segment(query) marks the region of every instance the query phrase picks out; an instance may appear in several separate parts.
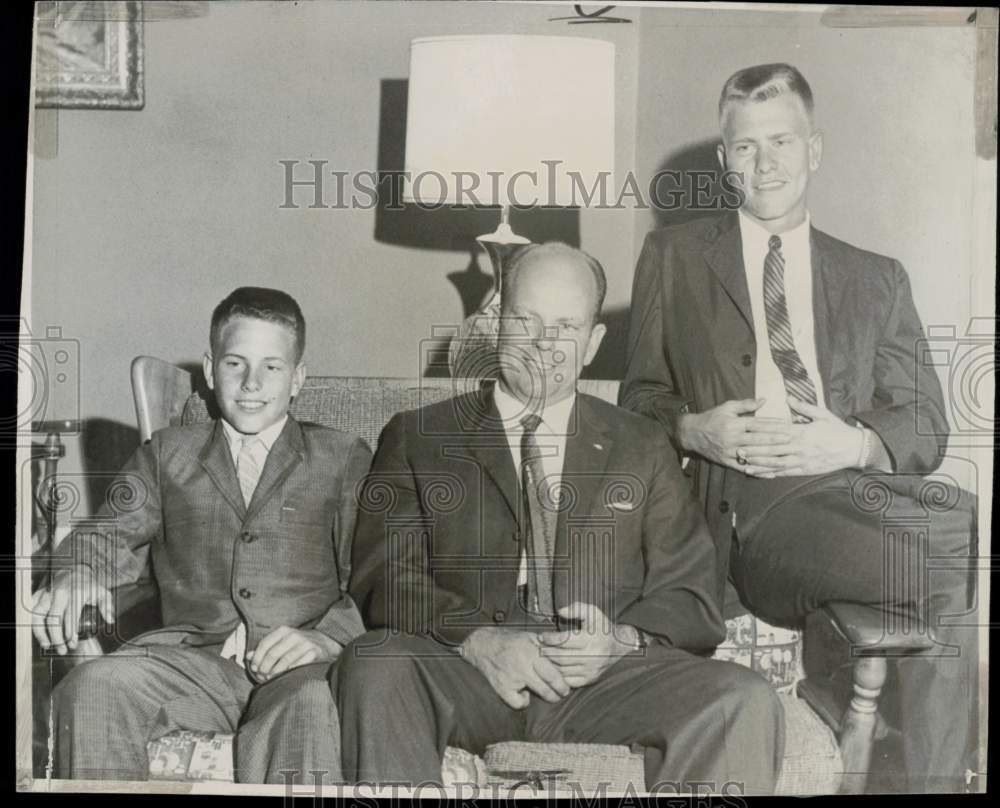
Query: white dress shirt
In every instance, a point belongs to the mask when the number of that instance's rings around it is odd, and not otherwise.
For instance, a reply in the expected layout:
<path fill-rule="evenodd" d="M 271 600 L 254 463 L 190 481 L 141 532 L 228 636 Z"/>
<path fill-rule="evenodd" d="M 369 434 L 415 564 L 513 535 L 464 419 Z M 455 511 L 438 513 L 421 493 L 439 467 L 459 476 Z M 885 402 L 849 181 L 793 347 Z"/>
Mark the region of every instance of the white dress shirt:
<path fill-rule="evenodd" d="M 542 419 L 535 433 L 546 481 L 553 493 L 553 500 L 558 503 L 569 421 L 576 398 L 576 393 L 554 404 L 545 406 L 539 415 Z M 521 442 L 524 430 L 519 420 L 529 413 L 525 405 L 505 390 L 502 381 L 498 381 L 494 389 L 494 400 L 504 426 L 519 483 L 521 474 Z M 522 551 L 517 586 L 527 584 L 527 555 Z"/>
<path fill-rule="evenodd" d="M 258 441 L 251 450 L 259 468 L 263 470 L 268 454 L 284 427 L 288 417 L 287 414 L 277 422 L 256 435 Z M 242 619 L 238 626 L 226 639 L 220 654 L 225 658 L 231 658 L 241 667 L 245 667 L 246 639 L 246 626 Z M 235 468 L 242 446 L 242 441 L 247 436 L 239 432 L 223 419 L 222 424 Z"/>
<path fill-rule="evenodd" d="M 757 350 L 755 378 L 755 398 L 764 398 L 767 402 L 756 412 L 758 416 L 791 419 L 792 413 L 787 404 L 783 377 L 771 354 L 767 325 L 763 291 L 764 262 L 769 250 L 768 241 L 772 234 L 740 211 L 739 220 L 744 263 L 751 305 Z M 794 344 L 806 370 L 816 389 L 818 403 L 823 406 L 825 398 L 818 367 L 815 341 L 810 236 L 810 219 L 807 212 L 804 223 L 780 235 L 782 255 L 785 263 L 784 274 L 785 295 Z"/>

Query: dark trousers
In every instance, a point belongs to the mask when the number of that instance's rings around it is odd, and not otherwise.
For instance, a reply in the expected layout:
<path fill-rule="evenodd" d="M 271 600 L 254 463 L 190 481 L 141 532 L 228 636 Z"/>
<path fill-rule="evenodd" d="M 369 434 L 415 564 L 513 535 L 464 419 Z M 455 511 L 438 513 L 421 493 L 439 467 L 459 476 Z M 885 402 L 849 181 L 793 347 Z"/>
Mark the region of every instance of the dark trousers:
<path fill-rule="evenodd" d="M 56 778 L 145 780 L 149 777 L 146 743 L 178 729 L 213 732 L 238 732 L 235 741 L 235 772 L 237 782 L 285 782 L 281 769 L 307 771 L 315 769 L 334 772 L 339 780 L 339 742 L 334 705 L 325 677 L 330 663 L 302 666 L 256 688 L 240 666 L 219 656 L 220 645 L 202 647 L 132 646 L 76 666 L 59 684 L 53 694 Z M 313 783 L 309 774 L 294 781 Z"/>
<path fill-rule="evenodd" d="M 737 517 L 738 540 L 732 557 L 732 577 L 743 603 L 755 613 L 776 623 L 796 621 L 828 601 L 848 601 L 884 607 L 887 630 L 907 622 L 915 631 L 917 617 L 933 628 L 939 645 L 927 652 L 898 659 L 902 732 L 909 791 L 962 791 L 966 766 L 975 766 L 970 754 L 977 701 L 977 628 L 969 605 L 974 603 L 972 559 L 976 552 L 975 498 L 965 492 L 917 478 L 889 478 L 846 472 L 819 478 L 775 502 L 751 521 L 751 531 L 740 531 L 741 520 Z M 754 481 L 760 488 L 750 491 L 748 501 L 766 492 L 767 481 Z"/>
<path fill-rule="evenodd" d="M 348 782 L 440 783 L 441 763 L 446 746 L 453 745 L 481 755 L 489 743 L 509 741 L 633 744 L 644 746 L 646 788 L 668 792 L 667 783 L 708 783 L 715 792 L 722 792 L 727 783 L 742 783 L 743 793 L 771 793 L 776 783 L 783 755 L 784 721 L 780 700 L 762 677 L 738 665 L 701 658 L 681 650 L 659 645 L 651 646 L 644 657 L 623 657 L 606 670 L 595 683 L 575 690 L 554 705 L 533 696 L 527 709 L 513 710 L 498 697 L 484 676 L 457 654 L 426 638 L 373 630 L 345 648 L 333 678 L 341 721 L 344 776 Z M 739 793 L 740 786 L 730 786 L 728 793 Z"/>

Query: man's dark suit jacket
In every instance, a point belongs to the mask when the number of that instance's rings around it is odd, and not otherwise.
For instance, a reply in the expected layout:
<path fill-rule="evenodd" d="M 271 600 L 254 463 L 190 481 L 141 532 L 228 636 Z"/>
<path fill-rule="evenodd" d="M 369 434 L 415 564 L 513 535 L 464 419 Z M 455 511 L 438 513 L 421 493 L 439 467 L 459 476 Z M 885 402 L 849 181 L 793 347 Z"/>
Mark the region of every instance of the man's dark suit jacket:
<path fill-rule="evenodd" d="M 736 212 L 650 232 L 639 259 L 633 285 L 627 368 L 620 396 L 622 406 L 658 420 L 673 439 L 682 406 L 701 413 L 728 400 L 753 398 L 757 349 Z M 816 350 L 826 407 L 841 418 L 853 417 L 874 430 L 888 449 L 896 472 L 927 473 L 938 467 L 948 434 L 940 384 L 933 368 L 921 362 L 916 348 L 923 335 L 905 271 L 898 261 L 864 251 L 812 228 L 810 232 Z M 688 467 L 720 553 L 719 592 L 725 587 L 732 527 L 732 509 L 738 506 L 745 475 L 694 456 Z"/>
<path fill-rule="evenodd" d="M 165 628 L 145 634 L 132 642 L 203 645 L 220 642 L 244 619 L 248 625 L 247 649 L 251 651 L 270 630 L 280 625 L 317 629 L 344 645 L 364 631 L 357 609 L 346 592 L 350 546 L 357 510 L 356 486 L 368 470 L 371 454 L 363 439 L 323 427 L 289 419 L 270 451 L 248 508 L 244 503 L 235 469 L 221 422 L 169 428 L 157 432 L 135 452 L 112 487 L 97 530 L 91 527 L 74 533 L 76 560 L 89 564 L 113 585 L 135 582 L 144 571 L 147 546 L 161 600 Z"/>
<path fill-rule="evenodd" d="M 457 644 L 479 626 L 530 626 L 515 594 L 525 521 L 516 470 L 490 389 L 396 415 L 385 428 L 361 500 L 350 590 L 370 629 L 383 627 L 430 636 L 444 644 Z M 635 626 L 678 647 L 694 650 L 714 648 L 725 634 L 713 587 L 717 560 L 711 538 L 664 434 L 654 423 L 592 397 L 579 393 L 569 421 L 562 480 L 563 488 L 555 548 L 554 600 L 557 609 L 576 600 L 597 605 L 611 620 Z"/>

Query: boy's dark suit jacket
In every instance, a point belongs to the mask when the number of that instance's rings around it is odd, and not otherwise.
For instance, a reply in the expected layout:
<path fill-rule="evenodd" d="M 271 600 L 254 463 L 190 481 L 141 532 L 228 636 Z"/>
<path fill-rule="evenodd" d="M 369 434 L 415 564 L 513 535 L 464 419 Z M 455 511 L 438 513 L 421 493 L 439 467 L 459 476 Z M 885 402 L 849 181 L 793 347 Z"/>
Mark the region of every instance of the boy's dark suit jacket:
<path fill-rule="evenodd" d="M 628 347 L 628 365 L 620 397 L 622 406 L 658 420 L 672 436 L 682 407 L 687 403 L 693 412 L 702 412 L 729 400 L 754 398 L 756 343 L 736 212 L 651 232 L 647 237 L 636 269 Z M 810 229 L 816 350 L 826 407 L 841 418 L 854 417 L 876 431 L 894 461 L 896 473 L 925 474 L 938 467 L 948 434 L 940 384 L 935 372 L 917 352 L 923 334 L 906 273 L 898 261 L 856 248 L 814 228 Z M 725 587 L 733 515 L 747 478 L 741 473 L 696 457 L 686 469 L 692 476 L 719 551 L 719 592 Z M 897 478 L 899 486 L 913 485 L 904 475 Z"/>
<path fill-rule="evenodd" d="M 280 625 L 317 629 L 344 645 L 364 631 L 360 617 L 346 590 L 351 539 L 357 510 L 355 486 L 368 470 L 371 454 L 363 439 L 323 427 L 300 423 L 289 417 L 267 458 L 249 507 L 245 506 L 222 424 L 218 422 L 162 429 L 133 454 L 113 486 L 99 518 L 104 524 L 74 533 L 76 558 L 103 574 L 112 585 L 135 582 L 144 570 L 146 546 L 161 599 L 164 629 L 146 633 L 132 642 L 201 645 L 221 642 L 244 619 L 248 625 L 247 649 L 251 651 L 270 630 Z"/>
<path fill-rule="evenodd" d="M 444 644 L 459 643 L 477 627 L 528 624 L 517 598 L 517 578 L 525 520 L 516 471 L 490 390 L 483 390 L 395 416 L 385 428 L 361 500 L 350 590 L 370 629 L 385 627 L 431 636 Z M 630 624 L 685 649 L 712 649 L 725 635 L 713 589 L 717 559 L 710 535 L 663 432 L 656 424 L 588 395 L 578 394 L 569 423 L 555 551 L 554 597 L 556 609 L 576 600 L 595 604 L 613 621 Z"/>

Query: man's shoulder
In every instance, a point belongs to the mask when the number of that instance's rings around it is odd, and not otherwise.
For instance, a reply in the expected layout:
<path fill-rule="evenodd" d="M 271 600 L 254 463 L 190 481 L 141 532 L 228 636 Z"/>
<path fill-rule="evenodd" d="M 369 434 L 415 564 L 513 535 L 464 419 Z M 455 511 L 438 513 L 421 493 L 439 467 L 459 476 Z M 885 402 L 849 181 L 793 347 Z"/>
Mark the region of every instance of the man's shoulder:
<path fill-rule="evenodd" d="M 418 433 L 423 436 L 432 436 L 442 434 L 451 434 L 457 431 L 465 432 L 474 431 L 476 427 L 491 411 L 492 397 L 487 388 L 452 396 L 417 408 L 401 411 L 395 414 L 389 423 L 393 428 Z"/>
<path fill-rule="evenodd" d="M 720 232 L 731 227 L 735 224 L 735 214 L 726 214 L 704 215 L 685 222 L 660 227 L 649 232 L 646 237 L 647 242 L 661 247 L 666 245 L 691 246 L 703 245 L 713 242 Z"/>
<path fill-rule="evenodd" d="M 590 417 L 613 434 L 616 440 L 643 448 L 646 452 L 650 446 L 659 442 L 667 442 L 662 426 L 654 420 L 588 394 L 578 393 L 578 397 L 587 408 Z"/>
<path fill-rule="evenodd" d="M 196 448 L 202 446 L 211 436 L 216 426 L 215 420 L 198 423 L 173 426 L 169 426 L 155 431 L 152 436 L 152 442 L 156 442 L 165 449 L 172 450 L 187 448 Z"/>
<path fill-rule="evenodd" d="M 897 261 L 891 257 L 859 247 L 813 227 L 812 236 L 816 248 L 829 255 L 833 255 L 842 262 L 853 264 L 862 269 L 869 268 L 873 270 L 890 271 L 896 266 Z"/>

